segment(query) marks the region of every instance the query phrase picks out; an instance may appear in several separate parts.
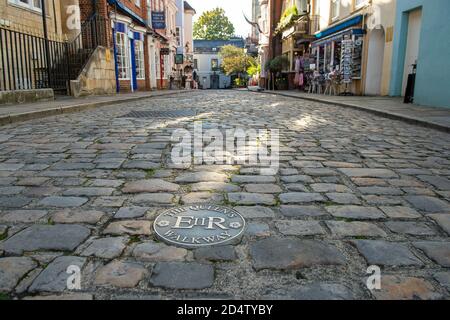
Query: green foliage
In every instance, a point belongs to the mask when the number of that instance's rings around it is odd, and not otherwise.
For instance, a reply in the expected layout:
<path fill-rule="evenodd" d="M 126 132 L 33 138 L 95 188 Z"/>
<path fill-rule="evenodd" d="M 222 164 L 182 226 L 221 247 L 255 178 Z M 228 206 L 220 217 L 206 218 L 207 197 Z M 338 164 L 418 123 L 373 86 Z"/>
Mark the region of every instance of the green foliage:
<path fill-rule="evenodd" d="M 244 87 L 246 85 L 246 81 L 245 80 L 240 78 L 236 78 L 234 81 L 235 88 L 236 87 Z"/>
<path fill-rule="evenodd" d="M 276 29 L 279 30 L 283 29 L 284 28 L 291 23 L 294 19 L 298 17 L 299 13 L 297 8 L 295 5 L 287 8 L 286 8 L 281 18 L 280 17 L 280 21 L 278 24 Z"/>
<path fill-rule="evenodd" d="M 280 72 L 289 67 L 289 61 L 288 57 L 284 55 L 280 55 L 270 60 L 266 63 L 266 69 L 267 69 L 271 72 L 276 73 Z"/>
<path fill-rule="evenodd" d="M 231 22 L 225 14 L 224 9 L 220 8 L 216 8 L 209 11 L 204 12 L 200 17 L 194 24 L 193 31 L 194 39 L 217 40 L 227 40 L 234 35 L 235 29 Z"/>
<path fill-rule="evenodd" d="M 225 74 L 229 75 L 234 74 L 239 74 L 246 73 L 248 68 L 253 65 L 257 65 L 255 58 L 250 56 L 245 53 L 244 49 L 231 45 L 226 45 L 221 48 L 219 55 L 222 60 L 221 67 Z"/>
<path fill-rule="evenodd" d="M 252 77 L 256 75 L 261 73 L 261 65 L 259 64 L 251 64 L 248 68 L 247 70 L 247 74 Z"/>

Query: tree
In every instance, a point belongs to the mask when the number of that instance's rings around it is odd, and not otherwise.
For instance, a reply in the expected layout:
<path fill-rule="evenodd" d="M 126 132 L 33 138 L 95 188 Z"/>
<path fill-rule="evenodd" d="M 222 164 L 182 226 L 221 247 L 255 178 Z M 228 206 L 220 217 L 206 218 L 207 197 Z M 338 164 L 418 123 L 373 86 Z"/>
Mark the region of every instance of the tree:
<path fill-rule="evenodd" d="M 233 25 L 225 14 L 224 9 L 220 8 L 216 8 L 209 11 L 204 12 L 200 17 L 194 24 L 193 30 L 193 34 L 195 39 L 215 40 L 227 40 L 234 35 L 235 29 Z"/>
<path fill-rule="evenodd" d="M 226 45 L 221 48 L 219 54 L 222 60 L 221 66 L 224 71 L 227 75 L 236 74 L 240 75 L 247 72 L 248 68 L 253 65 L 257 65 L 256 59 L 250 56 L 245 53 L 244 49 L 231 45 Z"/>

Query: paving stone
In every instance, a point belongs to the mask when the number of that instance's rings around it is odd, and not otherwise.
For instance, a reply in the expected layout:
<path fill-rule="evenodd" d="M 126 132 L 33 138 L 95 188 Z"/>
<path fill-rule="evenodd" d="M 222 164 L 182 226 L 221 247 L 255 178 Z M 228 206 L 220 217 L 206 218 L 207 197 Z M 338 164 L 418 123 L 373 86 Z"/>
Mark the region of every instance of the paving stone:
<path fill-rule="evenodd" d="M 67 281 L 70 275 L 67 272 L 69 266 L 78 266 L 82 270 L 87 260 L 84 258 L 73 256 L 61 256 L 52 261 L 36 278 L 33 282 L 29 288 L 29 292 L 61 292 L 67 290 Z"/>
<path fill-rule="evenodd" d="M 20 169 L 25 165 L 21 163 L 6 163 L 2 162 L 4 163 L 0 163 L 0 171 L 16 171 Z"/>
<path fill-rule="evenodd" d="M 356 205 L 361 204 L 361 202 L 354 194 L 350 193 L 326 193 L 326 196 L 333 202 L 339 204 Z"/>
<path fill-rule="evenodd" d="M 206 192 L 193 192 L 186 194 L 182 195 L 181 200 L 182 204 L 187 204 L 206 203 L 204 202 L 213 203 L 221 203 L 223 200 L 223 196 L 222 194 Z"/>
<path fill-rule="evenodd" d="M 67 209 L 63 209 L 65 210 L 58 211 L 52 214 L 51 218 L 53 222 L 57 223 L 68 224 L 80 223 L 93 224 L 97 224 L 105 215 L 105 213 L 100 211 L 94 210 Z"/>
<path fill-rule="evenodd" d="M 16 184 L 20 186 L 41 186 L 45 184 L 49 179 L 50 178 L 44 177 L 27 177 L 19 180 Z"/>
<path fill-rule="evenodd" d="M 107 196 L 112 195 L 112 194 L 115 190 L 114 188 L 92 187 L 78 187 L 76 188 L 72 188 L 65 191 L 63 193 L 64 196 Z"/>
<path fill-rule="evenodd" d="M 422 217 L 422 215 L 415 210 L 409 207 L 399 206 L 381 206 L 383 207 L 379 207 L 389 218 L 398 219 L 418 219 Z"/>
<path fill-rule="evenodd" d="M 103 234 L 120 235 L 128 234 L 129 235 L 149 235 L 152 233 L 151 228 L 151 222 L 143 220 L 125 220 L 113 222 L 108 225 L 103 232 Z"/>
<path fill-rule="evenodd" d="M 147 269 L 141 265 L 137 263 L 133 262 L 127 262 L 115 260 L 104 266 L 99 269 L 96 274 L 94 282 L 95 285 L 104 285 L 117 287 L 122 288 L 135 288 L 144 278 L 148 273 Z"/>
<path fill-rule="evenodd" d="M 344 185 L 328 183 L 313 183 L 315 184 L 310 184 L 310 187 L 314 190 L 312 191 L 323 193 L 329 192 L 334 193 L 347 193 L 352 192 L 350 188 L 349 188 Z"/>
<path fill-rule="evenodd" d="M 280 210 L 283 215 L 287 217 L 293 217 L 293 218 L 306 216 L 315 217 L 326 216 L 327 214 L 323 209 L 318 206 L 310 205 L 303 206 L 301 205 L 280 205 Z"/>
<path fill-rule="evenodd" d="M 389 206 L 404 205 L 404 201 L 403 201 L 402 197 L 391 197 L 387 196 L 369 195 L 362 195 L 362 200 L 366 201 L 368 205 L 381 206 Z"/>
<path fill-rule="evenodd" d="M 21 254 L 25 251 L 59 250 L 64 251 L 72 251 L 86 239 L 90 235 L 90 230 L 84 226 L 74 225 L 66 225 L 58 224 L 56 225 L 33 225 L 14 235 L 2 243 L 0 245 L 0 249 L 8 253 L 17 254 Z"/>
<path fill-rule="evenodd" d="M 272 209 L 266 207 L 258 206 L 238 206 L 233 208 L 233 209 L 237 211 L 246 219 L 271 218 L 275 218 L 275 214 Z"/>
<path fill-rule="evenodd" d="M 234 248 L 234 246 L 228 245 L 223 246 L 216 246 L 202 247 L 194 250 L 194 255 L 195 259 L 199 260 L 218 261 L 229 261 L 236 260 L 237 258 Z"/>
<path fill-rule="evenodd" d="M 450 234 L 450 214 L 430 214 L 429 217 L 433 219 L 449 236 Z"/>
<path fill-rule="evenodd" d="M 356 222 L 334 221 L 327 221 L 326 223 L 328 227 L 331 231 L 333 235 L 340 237 L 385 237 L 388 235 L 384 231 L 374 224 L 370 223 L 362 222 L 354 221 Z"/>
<path fill-rule="evenodd" d="M 444 287 L 450 292 L 450 272 L 439 272 L 433 275 L 437 282 L 438 281 L 440 285 Z"/>
<path fill-rule="evenodd" d="M 294 160 L 296 161 L 290 161 L 290 163 L 293 167 L 300 168 L 322 168 L 323 166 L 321 162 L 315 161 L 300 161 Z"/>
<path fill-rule="evenodd" d="M 107 187 L 116 188 L 121 186 L 124 182 L 123 180 L 119 180 L 103 179 L 95 179 L 89 182 L 89 184 L 90 187 Z"/>
<path fill-rule="evenodd" d="M 293 168 L 281 168 L 280 170 L 280 174 L 284 176 L 291 175 L 296 175 L 300 172 L 297 169 Z"/>
<path fill-rule="evenodd" d="M 356 246 L 358 250 L 364 257 L 368 263 L 372 265 L 391 266 L 422 266 L 423 264 L 408 248 L 405 243 L 390 242 L 379 240 L 355 240 L 351 242 Z"/>
<path fill-rule="evenodd" d="M 100 197 L 96 198 L 93 204 L 93 206 L 98 207 L 108 207 L 115 208 L 122 207 L 124 202 L 128 198 L 121 196 L 103 196 L 105 197 Z"/>
<path fill-rule="evenodd" d="M 127 239 L 126 237 L 109 237 L 105 238 L 97 238 L 90 241 L 86 248 L 82 251 L 80 255 L 83 256 L 89 257 L 91 256 L 106 259 L 113 259 L 119 257 L 122 253 L 126 247 Z"/>
<path fill-rule="evenodd" d="M 146 180 L 142 180 L 130 182 L 125 184 L 124 189 L 123 187 L 122 192 L 127 193 L 142 193 L 165 192 L 175 192 L 179 190 L 180 186 L 176 184 L 160 179 L 148 179 Z"/>
<path fill-rule="evenodd" d="M 245 190 L 246 192 L 255 193 L 262 193 L 271 194 L 280 193 L 283 191 L 282 190 L 278 185 L 274 184 L 249 184 L 245 185 Z"/>
<path fill-rule="evenodd" d="M 446 202 L 437 198 L 433 197 L 423 196 L 408 196 L 404 198 L 410 203 L 417 209 L 425 212 L 434 213 L 446 213 L 450 212 L 450 205 Z"/>
<path fill-rule="evenodd" d="M 235 192 L 240 190 L 240 187 L 233 184 L 221 182 L 201 182 L 190 185 L 191 191 L 195 192 L 198 191 L 214 191 L 231 192 Z"/>
<path fill-rule="evenodd" d="M 130 160 L 128 161 L 127 161 L 122 164 L 122 168 L 127 169 L 141 169 L 143 170 L 160 168 L 161 165 L 159 163 L 147 161 Z"/>
<path fill-rule="evenodd" d="M 41 197 L 52 196 L 60 192 L 62 188 L 54 187 L 28 187 L 22 192 L 24 196 L 35 197 Z"/>
<path fill-rule="evenodd" d="M 132 253 L 135 258 L 139 260 L 147 261 L 152 262 L 162 262 L 179 261 L 183 261 L 186 259 L 188 252 L 185 248 L 178 248 L 173 246 L 169 246 L 163 243 L 159 243 L 152 241 L 147 241 L 142 243 L 137 244 Z"/>
<path fill-rule="evenodd" d="M 388 187 L 381 187 L 375 186 L 373 187 L 359 187 L 358 190 L 363 194 L 385 195 L 402 195 L 403 193 L 400 189 L 396 188 Z"/>
<path fill-rule="evenodd" d="M 32 200 L 31 198 L 20 196 L 0 196 L 0 207 L 7 208 L 20 208 L 25 206 L 31 202 Z"/>
<path fill-rule="evenodd" d="M 288 220 L 279 220 L 275 221 L 275 225 L 281 234 L 288 236 L 305 236 L 322 235 L 326 234 L 318 221 L 310 221 Z"/>
<path fill-rule="evenodd" d="M 23 187 L 17 187 L 10 186 L 6 187 L 0 187 L 0 195 L 16 195 L 22 192 L 25 188 Z"/>
<path fill-rule="evenodd" d="M 430 300 L 441 299 L 442 295 L 434 290 L 433 286 L 427 281 L 423 279 L 414 277 L 404 277 L 387 275 L 382 277 L 381 290 L 375 290 L 371 293 L 379 300 Z"/>
<path fill-rule="evenodd" d="M 279 200 L 280 198 L 281 203 L 285 204 L 306 203 L 317 202 L 321 202 L 325 201 L 324 197 L 317 193 L 305 193 L 295 192 L 291 192 L 289 193 L 284 193 L 279 195 Z"/>
<path fill-rule="evenodd" d="M 136 206 L 132 207 L 124 207 L 120 208 L 114 216 L 115 219 L 125 219 L 138 218 L 143 216 L 148 212 L 150 208 L 148 207 L 139 207 Z"/>
<path fill-rule="evenodd" d="M 283 176 L 280 178 L 282 182 L 287 183 L 295 183 L 299 182 L 308 183 L 312 183 L 313 181 L 313 180 L 310 176 L 304 175 L 292 175 L 290 176 Z"/>
<path fill-rule="evenodd" d="M 391 230 L 391 231 L 395 233 L 411 235 L 416 236 L 429 236 L 436 235 L 436 231 L 435 231 L 424 223 L 420 222 L 413 222 L 393 221 L 389 221 L 384 224 Z"/>
<path fill-rule="evenodd" d="M 399 176 L 393 171 L 388 169 L 382 169 L 362 168 L 339 168 L 338 170 L 342 172 L 344 174 L 350 177 L 371 178 L 395 178 Z"/>
<path fill-rule="evenodd" d="M 302 184 L 298 183 L 288 183 L 290 184 L 285 184 L 285 186 L 288 191 L 299 192 L 309 192 L 308 188 Z"/>
<path fill-rule="evenodd" d="M 172 204 L 178 202 L 179 197 L 173 194 L 167 193 L 143 193 L 137 195 L 133 197 L 131 201 L 133 204 L 142 205 L 159 205 L 159 204 L 163 205 Z"/>
<path fill-rule="evenodd" d="M 329 245 L 317 240 L 301 240 L 293 238 L 281 238 L 269 237 L 250 244 L 250 252 L 253 262 L 253 266 L 256 270 L 267 269 L 295 269 L 311 267 L 315 267 L 321 265 L 342 265 L 345 261 L 343 255 L 333 246 Z"/>
<path fill-rule="evenodd" d="M 227 193 L 228 201 L 234 204 L 245 205 L 273 205 L 275 204 L 275 200 L 274 196 L 269 194 L 247 193 L 242 192 L 240 193 Z"/>
<path fill-rule="evenodd" d="M 365 220 L 371 220 L 382 219 L 386 217 L 381 211 L 374 207 L 354 206 L 350 205 L 348 206 L 329 206 L 325 208 L 329 213 L 335 217 L 348 219 Z"/>
<path fill-rule="evenodd" d="M 153 286 L 174 289 L 204 289 L 212 286 L 214 281 L 214 271 L 213 266 L 207 264 L 172 262 L 160 262 L 162 263 L 157 263 L 153 270 L 150 282 Z"/>
<path fill-rule="evenodd" d="M 421 242 L 414 242 L 413 245 L 417 248 L 421 250 L 432 260 L 444 267 L 450 267 L 450 242 L 426 241 Z"/>
<path fill-rule="evenodd" d="M 11 292 L 16 286 L 21 279 L 32 270 L 37 267 L 37 263 L 28 257 L 7 257 L 3 258 L 0 258 L 0 292 Z"/>
<path fill-rule="evenodd" d="M 276 182 L 276 178 L 272 176 L 254 175 L 233 175 L 231 180 L 233 183 L 237 183 L 258 184 L 269 184 L 274 183 Z"/>
<path fill-rule="evenodd" d="M 184 184 L 188 183 L 207 182 L 213 181 L 216 182 L 226 182 L 228 179 L 227 175 L 222 173 L 213 172 L 207 171 L 201 171 L 199 172 L 190 172 L 180 175 L 179 176 L 175 178 L 175 182 Z"/>
<path fill-rule="evenodd" d="M 245 231 L 245 234 L 249 236 L 262 237 L 267 237 L 271 235 L 269 225 L 265 223 L 254 223 L 252 222 L 247 224 L 247 227 Z"/>
<path fill-rule="evenodd" d="M 353 183 L 359 186 L 385 186 L 388 184 L 386 180 L 375 178 L 353 178 L 351 179 Z"/>
<path fill-rule="evenodd" d="M 81 206 L 86 203 L 89 199 L 82 197 L 71 197 L 55 196 L 51 196 L 43 199 L 39 202 L 40 206 L 57 207 L 62 207 L 60 208 L 69 207 L 77 207 Z"/>
<path fill-rule="evenodd" d="M 438 189 L 441 190 L 446 191 L 450 191 L 450 180 L 444 177 L 438 176 L 425 176 L 421 175 L 423 176 L 418 176 L 419 179 L 432 185 Z"/>
<path fill-rule="evenodd" d="M 46 216 L 48 212 L 45 210 L 16 210 L 12 211 L 5 211 L 1 213 L 0 214 L 0 222 L 5 223 L 31 223 L 39 221 L 41 219 Z"/>

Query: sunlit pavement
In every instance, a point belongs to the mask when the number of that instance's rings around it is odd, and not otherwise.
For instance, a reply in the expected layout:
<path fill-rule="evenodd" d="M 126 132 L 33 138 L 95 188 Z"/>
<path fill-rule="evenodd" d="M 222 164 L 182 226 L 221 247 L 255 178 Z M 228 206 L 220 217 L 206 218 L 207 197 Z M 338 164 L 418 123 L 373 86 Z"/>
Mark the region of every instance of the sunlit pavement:
<path fill-rule="evenodd" d="M 200 298 L 240 299 L 448 299 L 450 295 L 450 134 L 379 117 L 365 112 L 284 97 L 234 91 L 197 91 L 105 107 L 83 112 L 41 119 L 0 127 L 0 290 L 2 296 L 25 298 L 146 299 Z M 184 169 L 170 162 L 172 132 L 178 128 L 192 129 L 194 120 L 201 120 L 205 127 L 280 129 L 280 170 L 274 175 L 257 175 L 253 167 L 232 165 L 197 165 Z M 215 203 L 235 208 L 248 222 L 242 241 L 228 245 L 190 250 L 169 246 L 155 239 L 151 223 L 159 213 L 170 207 L 196 203 Z M 180 110 L 196 110 L 197 116 L 162 118 L 123 118 L 130 111 Z M 381 272 L 381 289 L 369 290 L 366 280 L 369 266 L 379 267 Z M 67 288 L 68 266 L 80 267 L 80 290 Z"/>

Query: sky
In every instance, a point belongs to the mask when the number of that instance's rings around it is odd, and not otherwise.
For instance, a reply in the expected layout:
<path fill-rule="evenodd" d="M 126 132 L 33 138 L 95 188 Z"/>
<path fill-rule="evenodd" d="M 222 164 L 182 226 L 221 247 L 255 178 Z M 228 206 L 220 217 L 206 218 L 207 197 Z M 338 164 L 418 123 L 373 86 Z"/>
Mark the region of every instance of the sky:
<path fill-rule="evenodd" d="M 252 0 L 186 0 L 196 11 L 196 15 L 194 17 L 194 22 L 200 17 L 203 12 L 219 7 L 224 9 L 228 18 L 230 19 L 234 26 L 236 35 L 247 36 L 249 35 L 251 30 L 251 26 L 246 22 L 243 16 L 243 11 L 251 20 L 252 10 Z"/>

